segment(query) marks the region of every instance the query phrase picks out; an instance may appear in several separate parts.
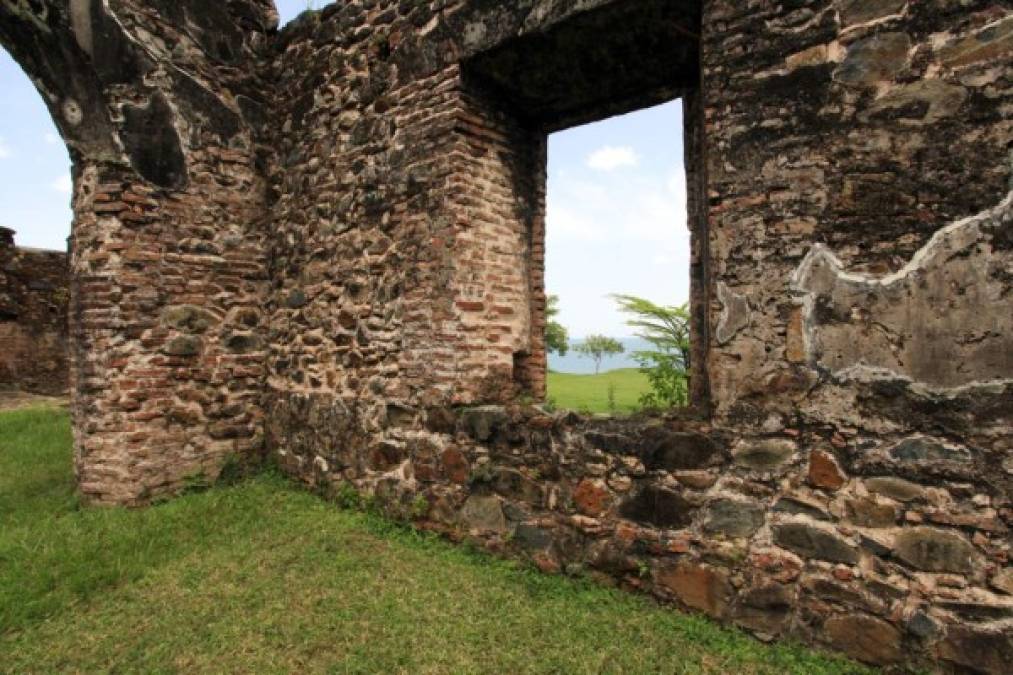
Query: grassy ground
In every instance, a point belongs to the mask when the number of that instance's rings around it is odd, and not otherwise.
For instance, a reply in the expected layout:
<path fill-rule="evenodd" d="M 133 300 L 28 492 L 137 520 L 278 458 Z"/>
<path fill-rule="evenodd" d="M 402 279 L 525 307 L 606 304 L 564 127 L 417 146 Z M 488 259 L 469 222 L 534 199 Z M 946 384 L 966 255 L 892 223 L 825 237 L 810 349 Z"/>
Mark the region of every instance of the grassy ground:
<path fill-rule="evenodd" d="M 639 409 L 639 399 L 642 394 L 651 390 L 646 375 L 636 369 L 618 369 L 595 375 L 585 375 L 549 372 L 547 381 L 548 397 L 559 409 L 588 411 L 597 413 L 616 412 L 633 412 Z M 615 410 L 610 410 L 608 395 L 610 384 L 614 385 Z"/>
<path fill-rule="evenodd" d="M 79 509 L 73 495 L 67 414 L 46 409 L 0 413 L 0 673 L 89 672 L 197 673 L 208 672 L 455 673 L 501 672 L 520 673 L 834 673 L 859 672 L 856 666 L 793 646 L 767 647 L 741 634 L 660 607 L 644 599 L 558 577 L 549 577 L 396 527 L 376 516 L 342 511 L 270 474 L 238 484 L 187 496 L 146 510 Z"/>

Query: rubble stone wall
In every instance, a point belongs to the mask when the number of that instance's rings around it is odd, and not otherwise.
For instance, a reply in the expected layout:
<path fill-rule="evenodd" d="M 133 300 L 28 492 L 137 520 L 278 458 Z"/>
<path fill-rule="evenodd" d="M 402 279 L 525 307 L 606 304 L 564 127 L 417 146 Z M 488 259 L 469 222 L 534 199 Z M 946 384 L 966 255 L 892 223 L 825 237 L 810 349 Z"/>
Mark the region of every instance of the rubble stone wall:
<path fill-rule="evenodd" d="M 395 515 L 554 571 L 590 574 L 770 636 L 795 636 L 877 664 L 927 665 L 998 674 L 1013 657 L 1013 572 L 1010 564 L 1013 473 L 1013 199 L 1013 6 L 993 0 L 516 0 L 348 0 L 305 15 L 280 32 L 267 0 L 0 3 L 0 39 L 37 82 L 66 140 L 75 163 L 75 217 L 71 267 L 71 342 L 77 458 L 82 492 L 96 502 L 142 503 L 201 474 L 213 478 L 231 455 L 250 460 L 267 450 L 285 470 L 328 495 L 359 491 Z M 693 261 L 693 409 L 611 420 L 547 414 L 535 405 L 544 392 L 544 182 L 546 133 L 677 97 L 685 100 L 687 166 Z"/>
<path fill-rule="evenodd" d="M 277 13 L 270 2 L 209 3 L 201 1 L 76 0 L 72 2 L 0 3 L 0 39 L 39 89 L 70 152 L 74 178 L 70 297 L 71 390 L 77 476 L 82 497 L 93 503 L 141 504 L 200 480 L 214 479 L 226 462 L 256 460 L 262 450 L 262 393 L 268 269 L 264 239 L 268 185 L 258 164 L 259 130 L 266 118 L 261 69 L 247 67 L 266 50 L 267 33 L 277 25 Z"/>
<path fill-rule="evenodd" d="M 278 200 L 274 209 L 271 391 L 276 398 L 301 393 L 369 404 L 446 405 L 510 399 L 520 390 L 543 395 L 544 354 L 531 305 L 544 302 L 540 281 L 529 282 L 530 269 L 541 270 L 542 242 L 532 239 L 532 225 L 543 213 L 545 139 L 484 102 L 482 92 L 467 87 L 456 62 L 427 64 L 405 44 L 426 28 L 431 12 L 418 2 L 405 13 L 346 2 L 303 17 L 283 32 L 274 78 L 290 87 L 280 95 L 277 183 Z"/>
<path fill-rule="evenodd" d="M 14 247 L 14 231 L 0 227 L 0 388 L 13 388 L 32 393 L 51 395 L 66 393 L 69 382 L 67 312 L 69 297 L 69 279 L 68 256 L 64 252 L 29 249 Z"/>
<path fill-rule="evenodd" d="M 493 345 L 506 345 L 489 289 L 523 308 L 522 282 L 500 270 L 525 258 L 505 233 L 523 224 L 530 234 L 529 264 L 540 267 L 541 196 L 508 175 L 525 171 L 539 179 L 545 133 L 569 119 L 588 120 L 616 110 L 577 87 L 555 91 L 585 107 L 528 107 L 529 96 L 550 86 L 526 80 L 515 52 L 535 53 L 573 18 L 538 23 L 548 14 L 455 3 L 434 17 L 409 4 L 346 3 L 286 29 L 279 64 L 286 82 L 324 63 L 358 64 L 354 75 L 327 79 L 307 111 L 351 125 L 343 135 L 316 121 L 301 133 L 325 140 L 283 173 L 298 181 L 310 167 L 321 182 L 351 183 L 331 196 L 310 185 L 316 220 L 341 222 L 355 249 L 327 245 L 314 228 L 293 223 L 288 242 L 310 233 L 329 280 L 312 287 L 313 313 L 334 323 L 345 306 L 343 280 L 356 278 L 382 223 L 420 222 L 420 229 L 391 237 L 395 248 L 415 247 L 407 265 L 386 267 L 372 279 L 408 278 L 418 295 L 372 304 L 342 331 L 361 335 L 363 322 L 394 327 L 377 364 L 307 360 L 320 383 L 332 372 L 345 384 L 344 394 L 274 380 L 267 411 L 267 443 L 286 469 L 328 495 L 358 489 L 397 516 L 502 553 L 527 558 L 547 571 L 581 572 L 647 592 L 769 636 L 793 635 L 877 664 L 940 662 L 954 669 L 1000 672 L 1013 651 L 1010 551 L 1013 348 L 1010 326 L 1010 51 L 1004 27 L 1012 13 L 991 3 L 705 2 L 698 26 L 701 76 L 661 83 L 701 110 L 687 162 L 702 187 L 696 196 L 694 293 L 707 365 L 698 408 L 679 415 L 601 421 L 500 402 L 507 389 L 478 386 L 491 370 L 511 363 L 460 338 L 484 326 Z M 275 315 L 296 319 L 272 347 L 281 355 L 315 327 L 283 304 L 298 289 L 287 286 L 275 303 Z M 517 220 L 509 229 L 486 229 L 512 193 Z M 442 167 L 441 184 L 402 173 L 419 164 Z M 419 141 L 405 130 L 440 130 L 439 141 Z M 448 271 L 440 278 L 417 273 L 435 259 Z M 479 259 L 500 286 L 481 286 Z M 382 323 L 380 309 L 404 308 L 395 322 Z M 424 106 L 412 83 L 440 101 Z M 294 221 L 300 207 L 281 211 L 278 222 Z M 360 195 L 360 212 L 346 211 L 349 195 Z M 354 124 L 373 129 L 356 144 Z M 503 132 L 502 119 L 528 134 Z M 534 304 L 543 291 L 531 277 Z M 585 20 L 591 33 L 608 24 Z"/>

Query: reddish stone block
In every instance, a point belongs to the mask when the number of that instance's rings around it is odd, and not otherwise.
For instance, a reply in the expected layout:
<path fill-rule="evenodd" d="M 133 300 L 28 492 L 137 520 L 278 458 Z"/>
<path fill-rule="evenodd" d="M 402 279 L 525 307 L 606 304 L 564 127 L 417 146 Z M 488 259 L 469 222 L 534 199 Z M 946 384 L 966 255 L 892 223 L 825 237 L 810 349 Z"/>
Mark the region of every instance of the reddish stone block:
<path fill-rule="evenodd" d="M 442 453 L 441 458 L 444 476 L 452 482 L 459 484 L 463 484 L 467 483 L 470 473 L 470 466 L 467 460 L 461 452 L 455 448 L 448 448 Z"/>
<path fill-rule="evenodd" d="M 808 479 L 810 484 L 815 487 L 832 491 L 837 491 L 846 483 L 847 477 L 839 465 L 833 454 L 825 450 L 815 449 L 810 454 Z"/>
<path fill-rule="evenodd" d="M 592 517 L 598 517 L 606 511 L 612 503 L 611 494 L 607 488 L 602 482 L 597 480 L 585 479 L 579 483 L 573 494 L 574 503 L 581 514 Z"/>
<path fill-rule="evenodd" d="M 656 572 L 656 582 L 687 606 L 715 617 L 722 617 L 726 612 L 733 590 L 726 571 L 687 561 L 671 567 L 663 568 Z"/>
<path fill-rule="evenodd" d="M 877 665 L 887 665 L 898 661 L 902 658 L 901 633 L 897 628 L 883 620 L 870 616 L 858 614 L 852 614 L 832 617 L 825 622 L 824 630 L 834 646 L 860 661 Z"/>

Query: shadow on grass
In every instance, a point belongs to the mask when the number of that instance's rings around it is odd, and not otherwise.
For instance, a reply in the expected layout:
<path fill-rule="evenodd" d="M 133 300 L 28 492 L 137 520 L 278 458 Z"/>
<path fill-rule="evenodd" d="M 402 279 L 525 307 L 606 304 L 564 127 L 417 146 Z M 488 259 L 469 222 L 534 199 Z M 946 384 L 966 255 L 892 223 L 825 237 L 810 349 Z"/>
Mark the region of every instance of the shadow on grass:
<path fill-rule="evenodd" d="M 5 508 L 0 547 L 0 672 L 108 671 L 157 672 L 520 672 L 637 672 L 850 673 L 863 671 L 852 663 L 789 644 L 766 646 L 738 631 L 721 628 L 706 619 L 665 609 L 652 601 L 574 579 L 543 575 L 524 565 L 451 544 L 370 513 L 342 510 L 269 472 L 229 487 L 218 487 L 143 510 L 77 508 L 74 501 L 66 414 L 41 411 L 0 414 L 0 502 Z"/>

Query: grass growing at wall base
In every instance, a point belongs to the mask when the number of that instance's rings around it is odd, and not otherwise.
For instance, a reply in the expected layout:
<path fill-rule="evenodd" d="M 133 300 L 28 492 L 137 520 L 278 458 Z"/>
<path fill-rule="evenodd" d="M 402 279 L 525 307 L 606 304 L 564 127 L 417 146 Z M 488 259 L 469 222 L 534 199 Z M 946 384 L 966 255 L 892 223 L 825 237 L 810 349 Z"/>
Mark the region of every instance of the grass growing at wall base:
<path fill-rule="evenodd" d="M 141 510 L 78 508 L 72 489 L 69 424 L 63 412 L 35 410 L 0 414 L 0 673 L 67 672 L 599 673 L 787 673 L 860 673 L 855 665 L 793 646 L 767 646 L 703 619 L 667 610 L 645 599 L 559 577 L 550 577 L 409 531 L 373 515 L 342 511 L 271 473 Z"/>
<path fill-rule="evenodd" d="M 617 369 L 594 375 L 548 372 L 547 377 L 547 396 L 558 409 L 565 410 L 586 411 L 594 413 L 631 413 L 640 409 L 639 400 L 640 396 L 650 391 L 650 385 L 646 375 L 637 369 Z M 615 411 L 610 409 L 608 393 L 610 384 L 614 386 Z"/>

